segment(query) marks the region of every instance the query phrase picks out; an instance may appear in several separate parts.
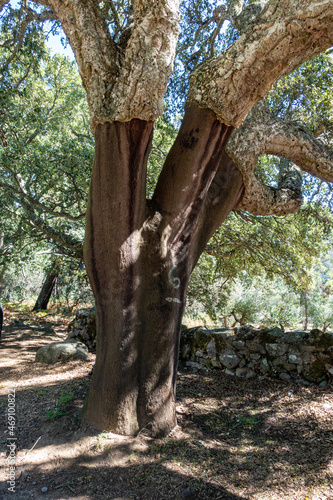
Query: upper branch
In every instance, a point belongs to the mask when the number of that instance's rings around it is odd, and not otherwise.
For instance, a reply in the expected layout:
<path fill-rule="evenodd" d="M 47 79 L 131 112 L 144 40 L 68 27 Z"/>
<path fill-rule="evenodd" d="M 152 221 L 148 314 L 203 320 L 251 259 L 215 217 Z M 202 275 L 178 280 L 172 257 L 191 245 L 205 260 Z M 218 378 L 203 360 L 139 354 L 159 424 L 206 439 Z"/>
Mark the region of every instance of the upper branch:
<path fill-rule="evenodd" d="M 117 82 L 110 95 L 109 106 L 109 114 L 114 120 L 127 121 L 136 118 L 149 121 L 155 120 L 164 110 L 163 99 L 170 76 L 173 70 L 174 59 L 179 31 L 178 25 L 179 21 L 179 0 L 164 0 L 157 2 L 153 2 L 146 0 L 133 0 L 134 18 L 131 36 L 126 46 L 124 57 Z"/>
<path fill-rule="evenodd" d="M 280 168 L 283 173 L 280 178 L 280 181 L 277 187 L 267 186 L 253 174 L 248 176 L 245 181 L 245 192 L 243 197 L 236 209 L 240 209 L 248 211 L 255 215 L 272 215 L 283 216 L 298 211 L 302 203 L 302 190 L 301 192 L 302 180 L 298 168 L 285 158 L 281 158 L 280 163 Z"/>
<path fill-rule="evenodd" d="M 333 45 L 333 2 L 329 0 L 269 0 L 256 20 L 256 24 L 251 24 L 249 29 L 230 47 L 219 56 L 203 62 L 195 71 L 191 77 L 187 105 L 196 104 L 201 107 L 212 109 L 223 123 L 238 127 L 241 123 L 255 102 L 263 98 L 271 88 L 272 84 L 284 74 L 288 73 L 310 58 Z"/>
<path fill-rule="evenodd" d="M 76 57 L 83 83 L 87 92 L 90 110 L 92 129 L 96 124 L 111 121 L 128 121 L 134 118 L 145 120 L 155 120 L 163 111 L 163 99 L 173 66 L 178 35 L 179 9 L 179 0 L 161 0 L 157 2 L 133 0 L 134 19 L 129 39 L 125 45 L 115 43 L 110 36 L 107 24 L 98 3 L 94 0 L 34 0 L 53 9 L 61 23 Z"/>
<path fill-rule="evenodd" d="M 301 206 L 301 178 L 295 167 L 289 164 L 287 169 L 284 161 L 279 164 L 282 168 L 277 188 L 266 185 L 253 174 L 260 156 L 264 154 L 273 154 L 290 160 L 301 169 L 325 181 L 333 182 L 333 151 L 316 138 L 305 128 L 271 115 L 265 103 L 261 102 L 254 106 L 240 129 L 234 132 L 226 149 L 238 168 L 242 173 L 245 186 L 245 193 L 241 203 L 238 207 L 259 215 L 266 215 L 270 214 L 281 215 L 294 212 Z"/>

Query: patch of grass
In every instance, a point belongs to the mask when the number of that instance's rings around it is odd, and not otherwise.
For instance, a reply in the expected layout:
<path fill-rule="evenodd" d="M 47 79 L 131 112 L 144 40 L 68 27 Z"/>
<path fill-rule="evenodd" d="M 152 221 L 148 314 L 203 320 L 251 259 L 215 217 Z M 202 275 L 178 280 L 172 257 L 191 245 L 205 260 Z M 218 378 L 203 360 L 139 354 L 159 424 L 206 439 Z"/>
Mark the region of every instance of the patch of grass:
<path fill-rule="evenodd" d="M 65 405 L 72 401 L 73 400 L 73 396 L 72 392 L 67 394 L 63 394 L 58 400 L 54 409 L 50 409 L 47 413 L 45 419 L 48 420 L 54 420 L 58 419 L 63 416 L 66 415 L 66 410 Z"/>
<path fill-rule="evenodd" d="M 93 447 L 96 451 L 108 453 L 106 454 L 111 455 L 113 451 L 113 444 L 114 443 L 110 442 L 109 437 L 107 432 L 103 432 L 98 435 L 97 440 Z"/>
<path fill-rule="evenodd" d="M 40 310 L 35 312 L 35 316 L 38 318 L 42 318 L 49 315 L 49 311 L 47 310 Z"/>
<path fill-rule="evenodd" d="M 39 389 L 38 390 L 37 388 L 36 393 L 38 396 L 42 396 L 47 395 L 47 391 Z"/>
<path fill-rule="evenodd" d="M 15 303 L 15 305 L 13 304 L 18 311 L 27 313 L 31 312 L 31 306 L 29 304 L 23 303 Z"/>
<path fill-rule="evenodd" d="M 73 400 L 73 394 L 71 393 L 67 394 L 65 394 L 60 397 L 58 401 L 59 406 L 60 405 L 64 405 L 67 404 Z"/>
<path fill-rule="evenodd" d="M 66 414 L 67 413 L 63 410 L 59 408 L 55 408 L 48 411 L 45 418 L 47 422 L 49 420 L 54 420 L 58 419 Z"/>
<path fill-rule="evenodd" d="M 152 453 L 155 453 L 161 450 L 159 449 L 162 448 L 158 445 L 154 443 L 152 443 L 151 445 L 151 449 L 150 447 Z"/>
<path fill-rule="evenodd" d="M 259 423 L 259 421 L 256 417 L 252 416 L 244 416 L 239 419 L 239 422 L 245 426 L 252 429 L 253 428 Z"/>

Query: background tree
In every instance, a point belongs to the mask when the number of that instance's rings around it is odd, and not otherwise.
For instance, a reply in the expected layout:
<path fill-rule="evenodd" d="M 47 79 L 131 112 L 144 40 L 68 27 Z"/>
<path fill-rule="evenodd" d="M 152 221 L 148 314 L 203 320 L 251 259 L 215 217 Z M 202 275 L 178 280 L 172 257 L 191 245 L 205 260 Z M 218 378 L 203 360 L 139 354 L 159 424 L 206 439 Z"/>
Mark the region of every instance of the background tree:
<path fill-rule="evenodd" d="M 22 299 L 28 291 L 34 296 L 45 266 L 50 267 L 46 254 L 82 261 L 82 245 L 87 193 L 93 154 L 93 141 L 88 124 L 89 119 L 85 95 L 80 83 L 75 64 L 58 55 L 51 57 L 45 43 L 45 36 L 39 24 L 40 16 L 24 9 L 16 10 L 10 9 L 2 16 L 0 57 L 2 64 L 0 79 L 0 173 L 0 211 L 3 237 L 0 253 L 0 263 L 2 279 L 2 292 L 4 297 Z M 39 291 L 36 307 L 46 308 L 53 287 L 45 294 L 44 288 Z M 34 265 L 41 265 L 42 269 L 36 273 L 32 270 Z M 23 260 L 27 280 L 20 272 Z M 45 258 L 34 258 L 32 253 L 45 254 Z M 15 282 L 14 265 L 18 268 Z M 25 286 L 29 278 L 34 282 Z M 62 270 L 68 269 L 65 263 Z"/>
<path fill-rule="evenodd" d="M 49 8 L 61 23 L 74 52 L 88 100 L 92 125 L 95 135 L 95 155 L 86 220 L 85 261 L 96 303 L 97 333 L 97 357 L 88 400 L 86 419 L 96 427 L 129 434 L 150 425 L 153 434 L 168 432 L 175 424 L 175 386 L 180 326 L 189 277 L 208 240 L 235 207 L 257 214 L 284 215 L 298 210 L 301 203 L 301 176 L 289 161 L 281 160 L 277 186 L 268 186 L 255 174 L 258 156 L 268 153 L 285 158 L 323 180 L 332 180 L 331 151 L 316 138 L 311 137 L 300 128 L 271 113 L 266 105 L 257 105 L 229 142 L 232 131 L 240 125 L 255 103 L 266 95 L 274 82 L 310 58 L 329 48 L 333 38 L 332 27 L 333 5 L 331 1 L 270 1 L 248 5 L 240 0 L 230 2 L 223 8 L 212 7 L 212 21 L 204 26 L 209 35 L 203 41 L 211 47 L 209 54 L 194 70 L 189 81 L 184 119 L 164 164 L 151 200 L 146 201 L 146 168 L 152 141 L 153 123 L 163 110 L 163 97 L 172 71 L 178 33 L 179 7 L 177 1 L 100 3 L 88 0 L 66 3 L 55 0 L 42 0 L 41 4 Z M 231 32 L 234 43 L 221 52 L 214 44 L 226 18 L 232 22 L 238 33 Z M 208 2 L 197 2 L 198 11 L 207 9 Z"/>
<path fill-rule="evenodd" d="M 75 257 L 82 257 L 83 222 L 85 214 L 87 186 L 90 174 L 93 149 L 91 138 L 87 131 L 85 100 L 85 95 L 78 82 L 78 77 L 74 64 L 60 56 L 51 57 L 46 52 L 34 74 L 27 75 L 18 86 L 15 81 L 15 66 L 21 67 L 20 59 L 15 60 L 12 79 L 7 81 L 8 85 L 0 85 L 3 110 L 0 119 L 0 131 L 2 138 L 0 149 L 1 195 L 4 201 L 1 206 L 2 215 L 6 218 L 6 212 L 12 218 L 20 220 L 23 237 L 51 243 L 58 253 Z M 7 90 L 7 86 L 14 87 L 15 91 Z"/>

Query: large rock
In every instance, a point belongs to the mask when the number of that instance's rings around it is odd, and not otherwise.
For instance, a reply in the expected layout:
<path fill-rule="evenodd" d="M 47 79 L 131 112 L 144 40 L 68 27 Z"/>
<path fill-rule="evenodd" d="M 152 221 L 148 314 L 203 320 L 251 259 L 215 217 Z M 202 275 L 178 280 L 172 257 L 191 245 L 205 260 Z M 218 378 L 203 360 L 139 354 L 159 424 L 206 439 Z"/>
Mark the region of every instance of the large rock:
<path fill-rule="evenodd" d="M 287 345 L 285 344 L 272 343 L 270 344 L 268 343 L 264 345 L 266 349 L 268 354 L 273 357 L 279 356 L 283 356 L 287 351 Z"/>
<path fill-rule="evenodd" d="M 37 351 L 35 361 L 38 362 L 50 364 L 54 364 L 58 361 L 67 361 L 73 359 L 88 360 L 88 350 L 86 346 L 81 342 L 69 341 L 63 342 L 54 342 L 49 344 L 42 347 Z"/>

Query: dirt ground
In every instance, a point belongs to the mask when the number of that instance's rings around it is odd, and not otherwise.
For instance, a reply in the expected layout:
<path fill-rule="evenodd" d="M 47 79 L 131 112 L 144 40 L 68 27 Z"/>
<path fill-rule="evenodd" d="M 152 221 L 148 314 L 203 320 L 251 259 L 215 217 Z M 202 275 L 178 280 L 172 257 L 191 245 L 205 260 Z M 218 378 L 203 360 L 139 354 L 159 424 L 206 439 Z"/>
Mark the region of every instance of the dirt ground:
<path fill-rule="evenodd" d="M 47 343 L 66 338 L 67 321 L 55 315 L 44 316 L 7 310 L 1 350 L 0 369 L 0 428 L 1 436 L 0 499 L 90 499 L 157 500 L 164 499 L 297 500 L 333 500 L 333 385 L 321 388 L 262 378 L 251 380 L 237 379 L 218 370 L 201 370 L 197 372 L 184 366 L 179 367 L 177 400 L 178 428 L 166 439 L 152 440 L 143 432 L 135 438 L 124 437 L 107 432 L 97 432 L 80 422 L 80 412 L 88 389 L 94 358 L 92 353 L 88 362 L 75 361 L 53 365 L 36 364 L 33 359 L 39 347 Z M 15 485 L 15 493 L 9 490 L 10 472 Z"/>

